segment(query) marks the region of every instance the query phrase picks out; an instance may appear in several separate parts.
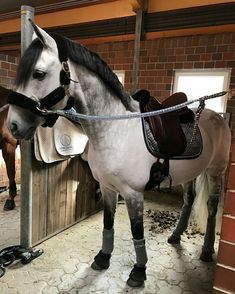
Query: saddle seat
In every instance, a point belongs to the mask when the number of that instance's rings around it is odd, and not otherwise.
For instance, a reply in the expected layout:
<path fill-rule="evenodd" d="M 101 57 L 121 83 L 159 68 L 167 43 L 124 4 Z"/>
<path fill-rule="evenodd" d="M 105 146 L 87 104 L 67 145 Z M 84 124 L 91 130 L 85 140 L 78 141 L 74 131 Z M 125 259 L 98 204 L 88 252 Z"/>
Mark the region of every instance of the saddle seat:
<path fill-rule="evenodd" d="M 181 125 L 182 124 L 192 123 L 194 120 L 194 112 L 187 107 L 185 107 L 178 110 L 159 115 L 152 116 L 144 118 L 145 121 L 147 121 L 152 132 L 153 136 L 156 141 L 158 145 L 159 150 L 166 158 L 170 158 L 182 154 L 185 150 L 187 145 L 187 141 Z M 165 99 L 162 103 L 150 95 L 150 93 L 146 90 L 140 90 L 132 96 L 135 100 L 139 101 L 140 109 L 142 113 L 147 112 L 163 109 L 183 103 L 187 101 L 187 97 L 183 92 L 176 93 Z"/>

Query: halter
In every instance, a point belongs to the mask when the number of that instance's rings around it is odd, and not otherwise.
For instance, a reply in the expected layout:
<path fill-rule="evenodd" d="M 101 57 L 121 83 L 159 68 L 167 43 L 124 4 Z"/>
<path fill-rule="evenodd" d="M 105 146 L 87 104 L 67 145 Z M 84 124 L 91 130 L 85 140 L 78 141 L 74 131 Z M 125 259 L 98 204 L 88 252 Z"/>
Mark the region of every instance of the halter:
<path fill-rule="evenodd" d="M 52 127 L 55 123 L 58 117 L 58 114 L 50 114 L 46 115 L 42 113 L 42 110 L 50 110 L 55 105 L 59 102 L 64 99 L 65 96 L 69 96 L 66 107 L 62 110 L 67 110 L 73 107 L 74 102 L 74 98 L 70 96 L 69 91 L 69 85 L 71 80 L 70 77 L 70 72 L 68 63 L 68 59 L 67 48 L 65 40 L 60 35 L 56 34 L 51 34 L 57 45 L 59 57 L 62 67 L 60 73 L 60 82 L 61 86 L 58 87 L 52 91 L 47 95 L 38 101 L 32 99 L 32 97 L 29 97 L 17 92 L 13 91 L 8 95 L 8 103 L 26 109 L 39 116 L 44 117 L 45 123 L 41 126 L 46 127 Z"/>

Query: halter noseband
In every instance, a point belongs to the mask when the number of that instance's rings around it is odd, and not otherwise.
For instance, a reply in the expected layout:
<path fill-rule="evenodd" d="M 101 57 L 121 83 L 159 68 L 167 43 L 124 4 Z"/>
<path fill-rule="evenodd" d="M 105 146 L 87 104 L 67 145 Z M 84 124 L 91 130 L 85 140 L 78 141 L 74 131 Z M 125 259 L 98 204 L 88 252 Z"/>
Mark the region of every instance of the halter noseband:
<path fill-rule="evenodd" d="M 28 110 L 37 115 L 45 117 L 45 123 L 41 126 L 46 127 L 52 127 L 55 123 L 58 117 L 58 114 L 49 114 L 47 115 L 43 114 L 41 110 L 46 109 L 50 109 L 59 102 L 67 95 L 69 97 L 66 106 L 64 110 L 72 108 L 74 103 L 74 98 L 69 95 L 68 89 L 70 82 L 70 72 L 68 64 L 68 59 L 67 48 L 64 38 L 57 34 L 50 35 L 53 37 L 57 45 L 59 56 L 60 61 L 62 65 L 62 68 L 60 72 L 60 82 L 61 86 L 58 87 L 52 91 L 46 96 L 38 101 L 33 100 L 33 99 L 22 94 L 17 92 L 13 91 L 8 95 L 8 103 L 15 105 Z"/>

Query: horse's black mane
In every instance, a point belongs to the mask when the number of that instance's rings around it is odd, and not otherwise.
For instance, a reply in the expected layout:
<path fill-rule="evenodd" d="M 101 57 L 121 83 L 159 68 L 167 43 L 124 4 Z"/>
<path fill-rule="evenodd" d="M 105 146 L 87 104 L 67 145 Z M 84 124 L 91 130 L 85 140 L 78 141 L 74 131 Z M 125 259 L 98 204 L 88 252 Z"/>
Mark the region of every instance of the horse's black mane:
<path fill-rule="evenodd" d="M 119 80 L 116 75 L 109 67 L 99 56 L 99 55 L 91 51 L 85 47 L 79 44 L 72 41 L 67 38 L 60 36 L 64 40 L 67 47 L 67 51 L 69 59 L 73 61 L 77 64 L 81 65 L 87 68 L 98 75 L 109 88 L 119 97 L 126 108 L 133 111 L 130 101 L 130 95 L 127 93 Z M 22 85 L 26 87 L 27 81 L 28 82 L 39 56 L 43 49 L 43 46 L 39 39 L 35 39 L 26 50 L 24 54 L 18 67 L 16 79 L 16 86 Z"/>

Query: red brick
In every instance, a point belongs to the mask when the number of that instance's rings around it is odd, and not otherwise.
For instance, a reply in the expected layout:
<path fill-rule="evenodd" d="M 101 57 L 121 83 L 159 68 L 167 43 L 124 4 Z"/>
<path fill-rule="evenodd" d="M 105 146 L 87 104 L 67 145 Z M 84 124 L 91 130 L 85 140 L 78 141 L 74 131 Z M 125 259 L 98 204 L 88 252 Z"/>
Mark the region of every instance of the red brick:
<path fill-rule="evenodd" d="M 211 61 L 209 62 L 205 62 L 204 65 L 205 68 L 214 68 L 215 66 L 215 62 Z"/>
<path fill-rule="evenodd" d="M 198 47 L 196 48 L 195 49 L 195 53 L 198 54 L 205 53 L 206 49 L 205 47 Z"/>
<path fill-rule="evenodd" d="M 219 45 L 217 48 L 217 52 L 226 52 L 228 50 L 228 46 L 226 45 Z"/>
<path fill-rule="evenodd" d="M 227 67 L 235 68 L 235 61 L 233 60 L 231 61 L 227 61 Z"/>
<path fill-rule="evenodd" d="M 223 219 L 221 233 L 221 239 L 227 241 L 234 243 L 235 243 L 235 218 L 232 218 L 227 216 L 223 216 Z"/>
<path fill-rule="evenodd" d="M 190 47 L 185 49 L 185 54 L 194 54 L 195 52 L 195 48 Z"/>
<path fill-rule="evenodd" d="M 217 265 L 215 271 L 215 277 L 214 286 L 224 289 L 228 291 L 235 292 L 235 271 L 230 270 L 221 266 Z"/>
<path fill-rule="evenodd" d="M 222 53 L 215 53 L 213 54 L 212 55 L 212 59 L 215 60 L 221 60 L 222 58 Z"/>
<path fill-rule="evenodd" d="M 232 141 L 231 150 L 231 162 L 234 162 L 235 164 L 235 140 L 233 143 Z"/>
<path fill-rule="evenodd" d="M 227 187 L 229 189 L 234 189 L 235 191 L 235 165 L 230 165 L 229 168 L 228 180 Z"/>
<path fill-rule="evenodd" d="M 200 54 L 200 60 L 203 61 L 207 61 L 212 60 L 212 54 L 210 53 L 204 53 Z"/>
<path fill-rule="evenodd" d="M 187 59 L 187 55 L 176 55 L 176 61 L 179 62 L 185 62 Z"/>
<path fill-rule="evenodd" d="M 194 68 L 203 68 L 203 62 L 194 62 Z"/>
<path fill-rule="evenodd" d="M 233 216 L 235 216 L 235 192 L 229 191 L 227 191 L 225 199 L 224 209 L 224 213 L 229 214 Z"/>
<path fill-rule="evenodd" d="M 7 58 L 8 62 L 15 63 L 16 63 L 16 58 L 12 56 L 8 55 Z"/>
<path fill-rule="evenodd" d="M 176 63 L 175 63 L 173 68 L 176 69 L 182 69 L 183 67 L 183 63 L 178 62 Z"/>
<path fill-rule="evenodd" d="M 206 52 L 209 53 L 213 53 L 217 51 L 216 48 L 217 50 L 216 46 L 207 46 L 206 48 Z"/>
<path fill-rule="evenodd" d="M 176 56 L 168 56 L 167 59 L 168 62 L 175 62 L 176 60 Z"/>
<path fill-rule="evenodd" d="M 1 68 L 8 69 L 10 68 L 10 63 L 6 62 L 1 62 Z"/>
<path fill-rule="evenodd" d="M 193 62 L 185 62 L 184 64 L 184 68 L 187 69 L 192 69 L 193 67 Z"/>
<path fill-rule="evenodd" d="M 222 241 L 220 241 L 218 254 L 217 261 L 219 263 L 224 265 L 229 266 L 235 269 L 235 244 L 230 243 L 226 243 Z"/>
<path fill-rule="evenodd" d="M 175 48 L 175 55 L 184 55 L 185 53 L 185 49 L 183 48 Z"/>
<path fill-rule="evenodd" d="M 215 67 L 221 68 L 225 68 L 226 66 L 226 62 L 224 61 L 215 61 Z"/>
<path fill-rule="evenodd" d="M 16 72 L 14 71 L 8 71 L 8 77 L 13 77 L 13 79 L 16 75 Z"/>
<path fill-rule="evenodd" d="M 200 59 L 200 55 L 198 54 L 191 54 L 193 55 L 188 55 L 187 58 L 188 61 L 199 61 Z"/>
<path fill-rule="evenodd" d="M 224 52 L 223 55 L 223 59 L 226 60 L 234 60 L 235 55 L 234 52 Z"/>

